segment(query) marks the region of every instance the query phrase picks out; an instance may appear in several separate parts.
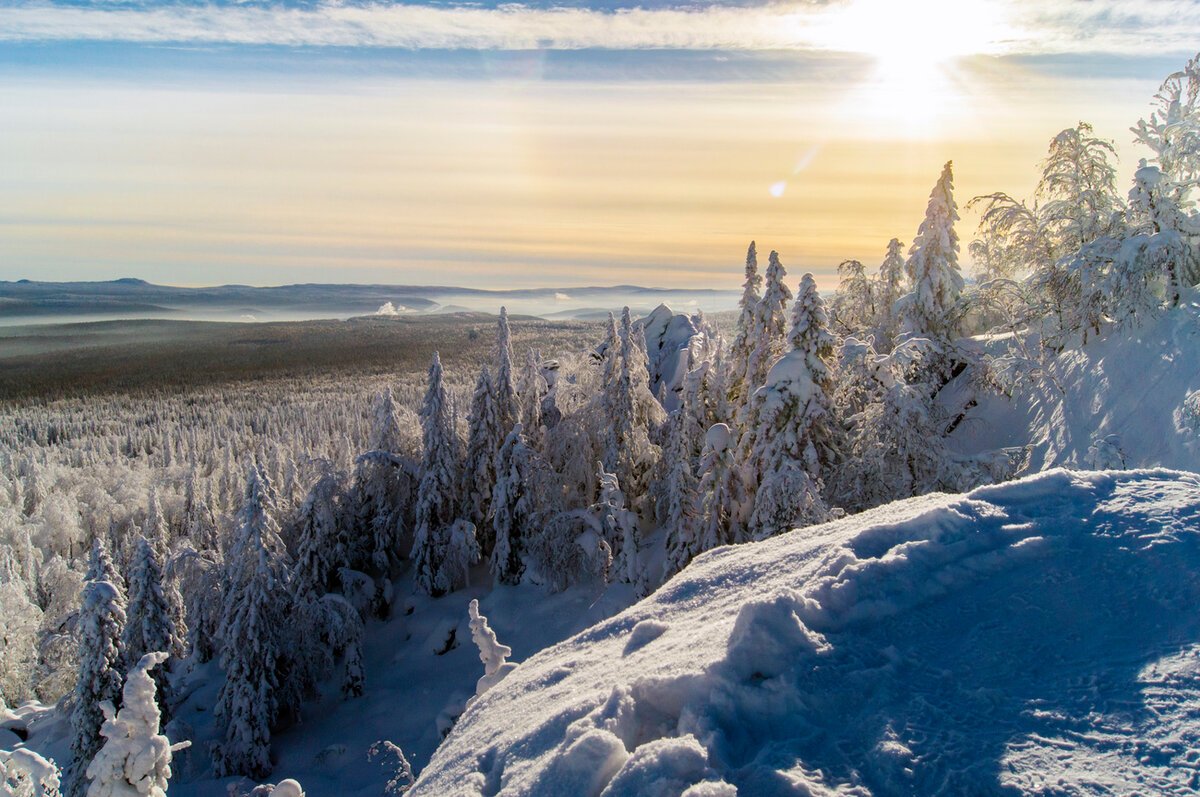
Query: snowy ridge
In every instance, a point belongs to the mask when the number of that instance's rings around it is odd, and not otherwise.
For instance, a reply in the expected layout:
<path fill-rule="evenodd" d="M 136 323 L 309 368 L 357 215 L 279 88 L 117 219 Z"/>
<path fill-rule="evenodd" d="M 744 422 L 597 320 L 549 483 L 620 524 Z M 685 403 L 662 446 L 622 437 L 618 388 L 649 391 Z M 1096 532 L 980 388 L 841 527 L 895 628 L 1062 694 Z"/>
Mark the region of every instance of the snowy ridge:
<path fill-rule="evenodd" d="M 754 544 L 722 548 L 703 555 L 652 596 L 611 619 L 528 659 L 466 712 L 423 773 L 411 795 L 571 794 L 584 795 L 880 794 L 1093 793 L 1190 793 L 1200 785 L 1200 765 L 1189 752 L 1200 744 L 1200 598 L 1200 476 L 1167 470 L 1091 473 L 1055 471 L 960 496 L 928 495 Z"/>

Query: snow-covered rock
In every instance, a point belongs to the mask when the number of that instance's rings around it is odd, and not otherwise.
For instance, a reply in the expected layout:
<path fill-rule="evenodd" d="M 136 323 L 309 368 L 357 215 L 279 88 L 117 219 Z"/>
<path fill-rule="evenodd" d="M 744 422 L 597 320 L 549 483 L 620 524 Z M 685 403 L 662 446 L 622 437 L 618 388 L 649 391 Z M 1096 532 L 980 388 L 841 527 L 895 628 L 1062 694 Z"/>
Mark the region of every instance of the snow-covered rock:
<path fill-rule="evenodd" d="M 716 549 L 702 556 L 653 595 L 613 618 L 529 658 L 467 710 L 411 790 L 411 795 L 734 795 L 818 795 L 1190 793 L 1200 784 L 1200 611 L 1200 476 L 1168 470 L 1077 473 L 1057 470 L 960 496 L 928 495 L 753 544 Z"/>
<path fill-rule="evenodd" d="M 672 411 L 679 406 L 679 392 L 688 368 L 688 352 L 691 345 L 699 345 L 704 335 L 709 334 L 701 315 L 676 313 L 664 304 L 660 304 L 648 316 L 641 320 L 646 340 L 651 392 L 657 397 L 662 386 L 666 409 Z"/>

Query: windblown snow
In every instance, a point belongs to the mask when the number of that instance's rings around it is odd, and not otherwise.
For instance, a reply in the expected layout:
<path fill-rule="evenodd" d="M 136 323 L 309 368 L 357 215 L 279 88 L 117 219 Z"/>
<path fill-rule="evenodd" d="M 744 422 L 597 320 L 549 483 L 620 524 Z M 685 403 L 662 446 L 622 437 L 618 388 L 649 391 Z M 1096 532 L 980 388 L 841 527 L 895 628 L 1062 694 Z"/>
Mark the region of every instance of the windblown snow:
<path fill-rule="evenodd" d="M 525 661 L 467 710 L 423 773 L 410 795 L 684 795 L 1101 794 L 1192 794 L 1200 783 L 1200 476 L 1168 470 L 1086 473 L 1056 470 L 960 496 L 928 495 L 752 544 L 709 551 L 651 596 L 620 614 Z"/>

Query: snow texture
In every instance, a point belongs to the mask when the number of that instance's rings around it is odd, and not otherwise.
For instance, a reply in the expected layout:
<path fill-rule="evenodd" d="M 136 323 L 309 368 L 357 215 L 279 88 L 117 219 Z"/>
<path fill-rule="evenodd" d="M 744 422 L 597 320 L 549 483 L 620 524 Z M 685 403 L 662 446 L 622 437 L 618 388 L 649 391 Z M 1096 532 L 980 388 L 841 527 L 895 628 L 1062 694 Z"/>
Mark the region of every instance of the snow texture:
<path fill-rule="evenodd" d="M 798 794 L 817 795 L 1194 793 L 1200 782 L 1195 750 L 1200 742 L 1200 614 L 1200 476 L 1173 471 L 1051 472 L 959 496 L 927 495 L 757 543 L 708 551 L 649 598 L 605 622 L 526 660 L 464 713 L 409 795 L 661 795 Z"/>

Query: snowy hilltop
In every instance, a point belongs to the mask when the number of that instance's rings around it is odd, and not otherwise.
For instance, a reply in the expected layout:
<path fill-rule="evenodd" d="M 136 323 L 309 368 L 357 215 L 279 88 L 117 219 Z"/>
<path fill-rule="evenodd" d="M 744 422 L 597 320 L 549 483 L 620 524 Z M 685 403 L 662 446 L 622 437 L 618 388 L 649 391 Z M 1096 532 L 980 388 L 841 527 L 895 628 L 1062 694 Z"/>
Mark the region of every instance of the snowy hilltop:
<path fill-rule="evenodd" d="M 846 795 L 1036 793 L 1195 793 L 1200 777 L 1194 751 L 1200 738 L 1200 614 L 1200 477 L 1166 470 L 1076 473 L 1058 470 L 955 497 L 935 493 L 752 545 L 723 548 L 703 555 L 655 594 L 615 617 L 526 661 L 467 710 L 409 795 L 688 795 L 779 794 Z"/>

